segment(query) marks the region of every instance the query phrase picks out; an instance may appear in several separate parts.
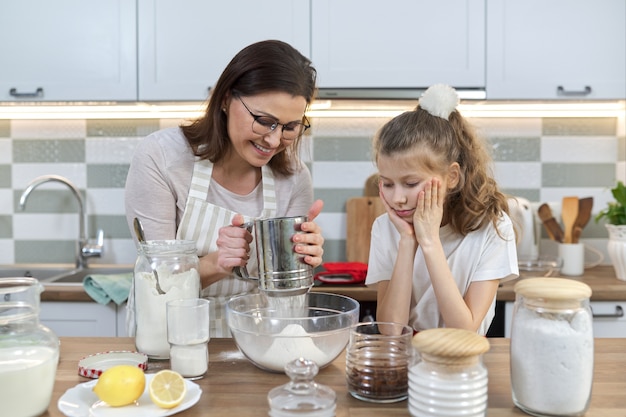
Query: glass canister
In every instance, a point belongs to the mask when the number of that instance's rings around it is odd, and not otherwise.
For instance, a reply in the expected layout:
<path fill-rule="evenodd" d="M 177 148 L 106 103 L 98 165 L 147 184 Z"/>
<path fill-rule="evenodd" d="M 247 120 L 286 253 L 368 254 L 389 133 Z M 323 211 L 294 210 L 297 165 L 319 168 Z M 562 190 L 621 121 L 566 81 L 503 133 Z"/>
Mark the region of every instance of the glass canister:
<path fill-rule="evenodd" d="M 354 397 L 358 399 L 371 402 L 386 403 L 401 401 L 407 398 L 408 382 L 408 368 L 412 356 L 411 339 L 413 332 L 411 327 L 403 324 L 388 322 L 369 322 L 358 324 L 351 328 L 349 341 L 346 352 L 346 378 L 349 392 Z"/>
<path fill-rule="evenodd" d="M 0 388 L 0 405 L 3 415 L 15 417 L 30 417 L 42 415 L 48 408 L 51 399 L 59 356 L 59 341 L 55 334 L 39 323 L 40 294 L 44 289 L 36 278 L 1 278 L 0 283 Z"/>
<path fill-rule="evenodd" d="M 484 417 L 487 412 L 488 386 L 488 373 L 482 362 L 482 354 L 488 351 L 490 346 L 486 338 L 468 330 L 449 328 L 436 328 L 419 332 L 413 338 L 412 343 L 417 352 L 413 363 L 409 369 L 409 399 L 408 403 L 409 413 L 414 417 Z"/>
<path fill-rule="evenodd" d="M 336 393 L 329 387 L 316 383 L 313 379 L 317 375 L 319 368 L 314 361 L 302 357 L 286 364 L 284 369 L 287 376 L 292 380 L 288 384 L 276 387 L 269 391 L 267 399 L 270 407 L 269 417 L 334 417 L 336 409 Z"/>
<path fill-rule="evenodd" d="M 170 347 L 167 336 L 167 326 L 166 305 L 167 301 L 177 299 L 200 298 L 200 279 L 198 269 L 199 262 L 194 241 L 185 240 L 157 240 L 141 243 L 134 271 L 134 290 L 135 344 L 138 351 L 147 355 L 152 359 L 169 359 Z"/>
<path fill-rule="evenodd" d="M 510 359 L 512 395 L 514 404 L 528 414 L 539 416 L 583 416 L 590 403 L 593 376 L 594 344 L 592 324 L 592 314 L 589 303 L 592 290 L 588 285 L 576 280 L 561 278 L 530 278 L 517 283 L 514 288 L 516 295 L 511 332 Z"/>

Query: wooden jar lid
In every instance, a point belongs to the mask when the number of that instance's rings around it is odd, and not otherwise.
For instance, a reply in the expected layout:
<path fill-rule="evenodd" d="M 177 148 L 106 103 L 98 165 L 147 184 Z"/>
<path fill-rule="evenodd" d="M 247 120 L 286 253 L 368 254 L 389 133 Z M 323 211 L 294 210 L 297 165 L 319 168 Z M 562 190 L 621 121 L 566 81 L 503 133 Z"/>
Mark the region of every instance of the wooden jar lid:
<path fill-rule="evenodd" d="M 533 298 L 549 300 L 582 300 L 590 298 L 592 291 L 588 285 L 582 282 L 571 279 L 563 278 L 528 278 L 520 281 L 513 287 L 515 293 L 527 298 Z"/>
<path fill-rule="evenodd" d="M 490 347 L 489 343 L 486 337 L 481 336 L 474 332 L 468 330 L 451 328 L 435 328 L 421 331 L 412 338 L 412 344 L 426 360 L 435 362 L 449 364 L 458 364 L 473 363 L 477 361 L 478 356 L 488 351 Z"/>

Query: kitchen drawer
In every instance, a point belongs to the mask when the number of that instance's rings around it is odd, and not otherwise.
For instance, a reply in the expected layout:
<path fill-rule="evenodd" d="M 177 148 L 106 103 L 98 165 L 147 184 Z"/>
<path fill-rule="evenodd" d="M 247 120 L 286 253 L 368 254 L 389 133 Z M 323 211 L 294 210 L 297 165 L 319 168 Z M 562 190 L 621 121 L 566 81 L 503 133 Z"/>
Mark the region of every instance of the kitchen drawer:
<path fill-rule="evenodd" d="M 593 329 L 594 337 L 599 338 L 621 338 L 626 337 L 626 318 L 625 314 L 626 308 L 626 301 L 592 301 L 590 304 L 593 314 Z M 510 337 L 511 333 L 511 325 L 514 302 L 506 302 L 505 307 L 505 337 Z"/>
<path fill-rule="evenodd" d="M 86 337 L 113 337 L 117 336 L 117 307 L 112 302 L 106 305 L 102 305 L 94 302 L 41 302 L 40 319 L 42 324 L 50 329 L 59 337 L 67 336 Z"/>

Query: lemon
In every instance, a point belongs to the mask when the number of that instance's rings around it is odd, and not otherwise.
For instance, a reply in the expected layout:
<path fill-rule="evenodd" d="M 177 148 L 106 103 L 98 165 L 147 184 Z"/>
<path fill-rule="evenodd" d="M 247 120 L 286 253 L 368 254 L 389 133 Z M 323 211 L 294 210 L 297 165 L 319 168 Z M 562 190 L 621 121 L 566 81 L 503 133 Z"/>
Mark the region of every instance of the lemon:
<path fill-rule="evenodd" d="M 170 370 L 162 370 L 154 375 L 149 385 L 149 394 L 154 404 L 161 408 L 169 409 L 177 406 L 182 403 L 186 393 L 186 387 L 184 378 L 177 372 Z"/>
<path fill-rule="evenodd" d="M 143 371 L 139 367 L 128 365 L 116 365 L 106 370 L 102 373 L 93 389 L 98 398 L 113 407 L 125 406 L 134 402 L 141 396 L 145 388 L 145 376 Z"/>

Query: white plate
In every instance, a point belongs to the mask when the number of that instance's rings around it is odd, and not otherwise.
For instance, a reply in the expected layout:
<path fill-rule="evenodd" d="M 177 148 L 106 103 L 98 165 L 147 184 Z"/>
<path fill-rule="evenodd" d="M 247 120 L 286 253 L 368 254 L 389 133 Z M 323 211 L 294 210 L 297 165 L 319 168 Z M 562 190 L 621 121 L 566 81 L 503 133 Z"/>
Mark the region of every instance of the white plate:
<path fill-rule="evenodd" d="M 96 395 L 92 390 L 98 380 L 95 380 L 79 384 L 74 387 L 69 389 L 62 395 L 57 404 L 60 411 L 67 417 L 119 417 L 132 415 L 134 417 L 146 417 L 169 416 L 178 413 L 191 407 L 199 401 L 202 391 L 198 384 L 188 380 L 185 381 L 187 391 L 183 402 L 177 407 L 170 409 L 162 409 L 155 405 L 151 400 L 148 391 L 149 383 L 155 374 L 146 374 L 146 388 L 141 397 L 137 400 L 137 404 L 120 407 L 111 407 L 100 401 Z"/>

